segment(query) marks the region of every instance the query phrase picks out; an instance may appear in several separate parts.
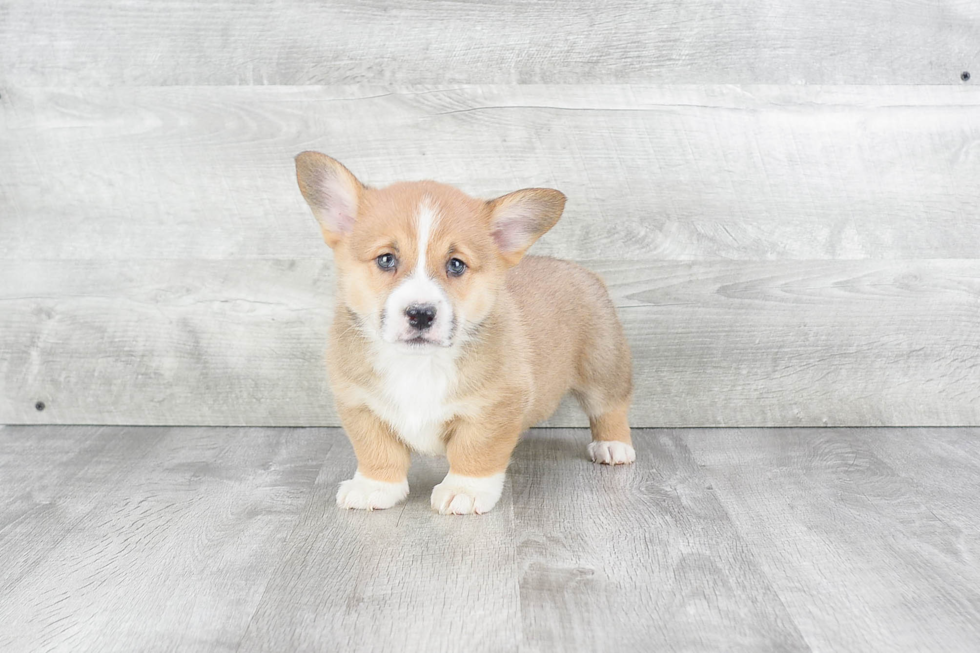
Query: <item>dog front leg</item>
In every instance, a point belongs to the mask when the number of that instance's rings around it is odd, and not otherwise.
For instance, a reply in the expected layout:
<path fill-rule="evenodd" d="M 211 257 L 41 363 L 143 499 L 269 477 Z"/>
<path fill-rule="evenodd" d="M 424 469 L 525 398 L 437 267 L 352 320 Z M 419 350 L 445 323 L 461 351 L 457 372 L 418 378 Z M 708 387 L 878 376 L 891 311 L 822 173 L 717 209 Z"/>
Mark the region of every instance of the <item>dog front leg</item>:
<path fill-rule="evenodd" d="M 391 432 L 390 427 L 365 407 L 344 408 L 338 406 L 342 424 L 353 446 L 358 463 L 357 470 L 352 478 L 340 484 L 337 499 L 338 506 L 349 509 L 379 510 L 389 508 L 404 500 L 409 492 L 407 474 L 410 464 L 410 453 L 408 447 Z"/>
<path fill-rule="evenodd" d="M 497 503 L 502 493 L 506 470 L 521 433 L 521 424 L 510 419 L 497 422 L 500 418 L 499 414 L 476 420 L 461 420 L 455 424 L 448 441 L 446 452 L 450 467 L 450 471 L 442 482 L 433 488 L 431 499 L 431 507 L 442 514 L 481 514 L 490 511 Z"/>

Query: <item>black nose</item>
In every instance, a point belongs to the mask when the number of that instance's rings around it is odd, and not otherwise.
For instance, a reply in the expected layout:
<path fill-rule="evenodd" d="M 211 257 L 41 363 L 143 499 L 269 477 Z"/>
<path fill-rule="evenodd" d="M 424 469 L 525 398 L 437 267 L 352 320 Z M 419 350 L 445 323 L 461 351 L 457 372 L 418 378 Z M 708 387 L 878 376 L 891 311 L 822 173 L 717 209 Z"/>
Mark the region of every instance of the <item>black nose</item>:
<path fill-rule="evenodd" d="M 421 331 L 429 328 L 434 320 L 436 315 L 435 307 L 431 305 L 414 305 L 407 308 L 406 313 L 410 326 Z"/>

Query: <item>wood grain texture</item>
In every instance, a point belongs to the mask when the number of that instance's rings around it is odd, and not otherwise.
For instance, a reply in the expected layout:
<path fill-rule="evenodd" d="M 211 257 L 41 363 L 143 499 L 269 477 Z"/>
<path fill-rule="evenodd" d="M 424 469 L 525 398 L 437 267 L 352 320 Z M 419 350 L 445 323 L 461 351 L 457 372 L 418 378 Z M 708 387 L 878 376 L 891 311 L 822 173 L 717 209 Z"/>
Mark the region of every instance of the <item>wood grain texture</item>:
<path fill-rule="evenodd" d="M 619 82 L 712 83 L 719 82 L 805 84 L 825 83 L 957 84 L 961 70 L 980 68 L 980 10 L 973 0 L 927 0 L 812 3 L 805 0 L 751 3 L 719 3 L 706 0 L 619 0 L 602 3 L 581 0 L 434 2 L 280 0 L 271 2 L 160 0 L 150 3 L 133 0 L 60 0 L 56 3 L 7 0 L 0 5 L 0 85 L 180 85 L 402 83 L 558 83 Z"/>
<path fill-rule="evenodd" d="M 321 258 L 325 248 L 296 186 L 292 156 L 305 149 L 321 149 L 341 160 L 366 182 L 379 186 L 402 179 L 435 178 L 487 198 L 528 186 L 555 186 L 570 195 L 564 218 L 534 251 L 580 260 L 782 260 L 890 258 L 976 258 L 979 239 L 980 87 L 842 87 L 570 85 L 546 86 L 259 88 L 10 89 L 0 99 L 0 259 Z"/>
<path fill-rule="evenodd" d="M 948 524 L 935 510 L 943 510 L 955 493 L 923 492 L 918 483 L 896 472 L 873 452 L 898 439 L 906 439 L 927 450 L 938 451 L 929 441 L 935 431 L 785 430 L 778 432 L 759 430 L 694 431 L 684 431 L 683 438 L 730 516 L 809 645 L 815 650 L 974 650 L 980 640 L 980 568 L 976 565 L 977 533 Z M 940 488 L 946 465 L 969 466 L 971 459 L 960 454 L 975 449 L 976 430 L 959 430 L 951 437 L 962 444 L 946 451 L 942 465 L 924 469 L 919 473 Z"/>
<path fill-rule="evenodd" d="M 601 468 L 585 460 L 586 430 L 537 430 L 517 447 L 500 505 L 485 517 L 443 517 L 428 508 L 429 491 L 446 470 L 443 460 L 416 459 L 407 504 L 385 512 L 340 511 L 333 502 L 336 484 L 355 469 L 351 447 L 338 429 L 121 428 L 0 426 L 0 574 L 0 645 L 7 651 L 282 651 L 286 650 L 403 651 L 696 651 L 724 649 L 754 651 L 974 651 L 980 648 L 980 568 L 977 564 L 979 507 L 974 499 L 980 468 L 978 429 L 800 429 L 636 431 L 637 462 L 629 468 Z"/>
<path fill-rule="evenodd" d="M 873 455 L 910 481 L 914 490 L 930 508 L 931 512 L 951 529 L 954 544 L 949 553 L 976 569 L 980 569 L 980 522 L 974 513 L 980 493 L 980 475 L 976 471 L 980 466 L 980 428 L 972 430 L 933 428 L 925 429 L 888 431 L 884 437 L 864 438 L 863 442 Z"/>
<path fill-rule="evenodd" d="M 283 552 L 238 648 L 242 651 L 516 651 L 520 640 L 520 599 L 514 539 L 517 535 L 509 487 L 493 511 L 476 519 L 449 519 L 430 510 L 430 492 L 444 478 L 449 466 L 441 459 L 416 457 L 409 475 L 410 495 L 405 503 L 392 509 L 373 513 L 341 510 L 334 504 L 338 483 L 352 476 L 357 463 L 347 443 L 332 450 L 304 513 L 282 547 Z"/>
<path fill-rule="evenodd" d="M 130 477 L 132 470 L 153 448 L 166 430 L 158 428 L 141 429 L 139 438 L 119 437 L 120 429 L 102 427 L 46 428 L 23 428 L 7 426 L 0 433 L 0 533 L 4 562 L 0 569 L 0 596 L 7 596 L 27 576 L 42 568 L 51 551 L 59 545 L 66 534 L 76 528 L 109 492 Z"/>
<path fill-rule="evenodd" d="M 146 424 L 232 424 L 305 425 L 337 424 L 325 373 L 326 334 L 332 310 L 332 280 L 326 261 L 160 261 L 12 263 L 0 275 L 3 345 L 0 360 L 0 422 Z M 41 391 L 45 385 L 50 393 L 23 404 L 27 397 Z M 37 400 L 47 403 L 43 414 L 34 409 Z M 25 413 L 21 419 L 7 413 Z"/>
<path fill-rule="evenodd" d="M 233 648 L 242 635 L 277 559 L 277 550 L 308 497 L 327 451 L 338 441 L 317 430 L 164 429 L 20 429 L 8 427 L 0 431 L 0 474 L 24 475 L 24 468 L 35 476 L 22 490 L 37 506 L 13 519 L 4 511 L 0 528 L 0 547 L 4 560 L 18 564 L 23 557 L 34 559 L 0 586 L 0 648 L 6 651 L 61 650 L 158 650 L 209 651 Z M 67 458 L 41 456 L 46 450 L 60 451 L 68 439 L 75 441 L 75 455 Z M 45 478 L 58 478 L 58 485 L 49 489 Z"/>
<path fill-rule="evenodd" d="M 980 262 L 973 260 L 932 261 L 638 262 L 597 260 L 589 265 L 606 278 L 632 345 L 636 385 L 633 426 L 967 425 L 980 423 Z M 0 263 L 0 423 L 337 425 L 322 360 L 334 292 L 330 261 L 313 259 L 238 261 L 16 261 Z M 578 408 L 567 404 L 549 424 L 585 425 Z M 45 401 L 45 411 L 35 411 L 36 401 Z"/>
<path fill-rule="evenodd" d="M 650 432 L 636 433 L 637 461 L 629 468 L 594 465 L 585 454 L 587 431 L 538 431 L 521 442 L 510 468 L 515 526 L 519 539 L 521 615 L 528 651 L 809 651 L 798 630 L 765 578 L 679 436 Z"/>

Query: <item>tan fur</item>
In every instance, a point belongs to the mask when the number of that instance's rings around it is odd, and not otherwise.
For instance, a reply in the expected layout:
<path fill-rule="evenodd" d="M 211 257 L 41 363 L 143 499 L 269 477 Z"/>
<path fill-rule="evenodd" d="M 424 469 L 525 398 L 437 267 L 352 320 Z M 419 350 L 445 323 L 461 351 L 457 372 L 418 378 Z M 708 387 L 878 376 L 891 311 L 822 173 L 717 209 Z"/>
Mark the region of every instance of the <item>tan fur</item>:
<path fill-rule="evenodd" d="M 340 164 L 318 153 L 304 153 L 297 158 L 297 173 L 303 193 L 319 220 L 322 204 L 321 180 L 348 184 L 356 201 L 356 226 L 341 234 L 331 230 L 338 222 L 321 221 L 326 242 L 334 248 L 338 277 L 337 305 L 328 354 L 329 375 L 341 418 L 357 455 L 360 473 L 369 478 L 392 482 L 404 480 L 409 465 L 409 449 L 392 429 L 369 408 L 370 397 L 380 394 L 383 380 L 372 363 L 377 350 L 369 334 L 389 293 L 413 269 L 418 258 L 413 213 L 422 202 L 433 204 L 439 215 L 426 249 L 426 272 L 439 281 L 456 310 L 475 326 L 455 360 L 457 382 L 445 402 L 457 408 L 442 433 L 452 473 L 470 477 L 486 477 L 505 471 L 520 433 L 552 414 L 567 391 L 575 393 L 590 419 L 594 440 L 631 442 L 627 414 L 632 392 L 630 355 L 623 332 L 603 283 L 596 275 L 573 263 L 549 258 L 523 256 L 530 244 L 559 220 L 565 197 L 550 189 L 529 189 L 487 202 L 469 197 L 457 189 L 433 182 L 399 183 L 383 189 L 364 187 Z M 397 252 L 400 268 L 394 272 L 380 271 L 374 259 L 385 252 Z M 449 256 L 460 257 L 469 267 L 459 279 L 446 276 L 445 265 Z M 515 216 L 522 223 L 517 230 L 505 221 Z"/>
<path fill-rule="evenodd" d="M 365 477 L 388 482 L 397 482 L 405 479 L 410 465 L 410 452 L 407 446 L 399 440 L 387 425 L 365 407 L 339 404 L 338 408 L 345 430 L 354 449 L 358 462 L 358 469 Z"/>

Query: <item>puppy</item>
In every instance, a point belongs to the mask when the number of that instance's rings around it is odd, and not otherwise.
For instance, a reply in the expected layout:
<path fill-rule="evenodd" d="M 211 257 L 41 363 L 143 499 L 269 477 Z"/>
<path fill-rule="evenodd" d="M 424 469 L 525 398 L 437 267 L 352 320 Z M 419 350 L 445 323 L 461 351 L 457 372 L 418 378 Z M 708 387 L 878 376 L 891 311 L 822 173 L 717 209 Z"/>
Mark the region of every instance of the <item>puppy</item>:
<path fill-rule="evenodd" d="M 336 501 L 341 508 L 386 509 L 404 500 L 409 492 L 407 477 L 411 451 L 447 456 L 451 470 L 431 494 L 431 508 L 443 514 L 487 513 L 500 498 L 510 457 L 522 432 L 552 414 L 568 390 L 575 395 L 590 419 L 592 441 L 587 448 L 594 462 L 614 465 L 634 462 L 627 414 L 631 399 L 631 362 L 628 346 L 608 293 L 598 276 L 571 262 L 524 255 L 530 246 L 560 219 L 566 196 L 554 189 L 525 189 L 489 201 L 477 200 L 450 186 L 430 181 L 394 184 L 382 189 L 364 186 L 338 161 L 317 152 L 303 152 L 295 158 L 299 186 L 334 254 L 337 278 L 336 306 L 327 358 L 330 380 L 340 418 L 359 462 L 354 477 L 341 483 Z"/>

